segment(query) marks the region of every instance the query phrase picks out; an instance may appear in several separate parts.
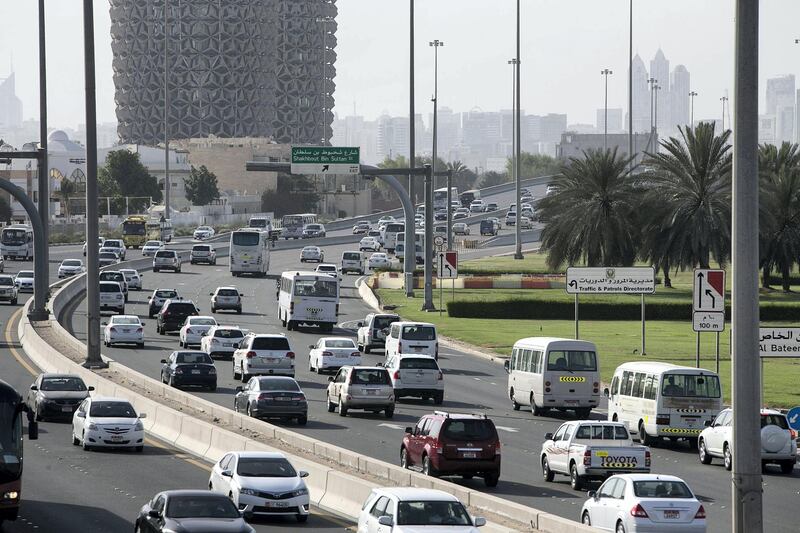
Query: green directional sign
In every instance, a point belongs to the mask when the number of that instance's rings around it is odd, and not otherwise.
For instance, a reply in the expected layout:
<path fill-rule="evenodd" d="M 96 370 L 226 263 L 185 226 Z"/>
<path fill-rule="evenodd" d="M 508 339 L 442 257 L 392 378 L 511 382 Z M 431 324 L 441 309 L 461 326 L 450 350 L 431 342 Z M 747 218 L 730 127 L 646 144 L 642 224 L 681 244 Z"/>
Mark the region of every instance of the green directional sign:
<path fill-rule="evenodd" d="M 298 147 L 292 146 L 291 170 L 292 174 L 314 174 L 318 175 L 335 174 L 358 174 L 360 170 L 360 147 L 348 147 L 306 146 Z"/>

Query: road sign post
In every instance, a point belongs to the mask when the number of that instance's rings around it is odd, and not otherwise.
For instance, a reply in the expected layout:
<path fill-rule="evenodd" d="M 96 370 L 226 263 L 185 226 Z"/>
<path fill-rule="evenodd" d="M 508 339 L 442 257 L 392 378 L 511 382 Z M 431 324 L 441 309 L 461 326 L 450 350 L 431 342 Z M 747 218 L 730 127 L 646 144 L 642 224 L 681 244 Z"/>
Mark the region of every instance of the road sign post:
<path fill-rule="evenodd" d="M 716 369 L 719 373 L 719 336 L 725 327 L 725 271 L 720 269 L 695 269 L 693 277 L 693 312 L 692 321 L 693 329 L 696 333 L 696 367 L 700 368 L 700 333 L 705 332 L 716 332 L 715 353 Z"/>
<path fill-rule="evenodd" d="M 437 246 L 437 280 L 440 290 L 440 317 L 443 309 L 443 285 L 442 280 L 447 279 L 454 280 L 458 278 L 458 251 L 444 251 L 444 242 L 437 236 L 435 243 Z M 455 282 L 452 280 L 453 286 Z"/>
<path fill-rule="evenodd" d="M 291 174 L 331 175 L 344 174 L 360 174 L 360 147 L 301 146 L 292 146 L 291 151 Z"/>

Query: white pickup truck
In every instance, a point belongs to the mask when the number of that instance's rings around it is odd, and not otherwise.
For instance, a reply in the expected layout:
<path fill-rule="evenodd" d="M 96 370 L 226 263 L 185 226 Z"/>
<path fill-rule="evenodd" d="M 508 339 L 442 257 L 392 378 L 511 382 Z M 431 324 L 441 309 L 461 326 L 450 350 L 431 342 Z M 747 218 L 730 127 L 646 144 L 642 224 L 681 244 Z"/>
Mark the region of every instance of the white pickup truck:
<path fill-rule="evenodd" d="M 392 323 L 400 321 L 400 317 L 395 314 L 389 314 L 371 313 L 366 316 L 365 320 L 358 323 L 357 338 L 357 348 L 365 354 L 368 354 L 372 348 L 384 347 L 386 336 Z"/>
<path fill-rule="evenodd" d="M 583 420 L 567 422 L 561 425 L 555 433 L 546 433 L 540 456 L 544 481 L 552 482 L 556 473 L 570 476 L 571 488 L 579 491 L 587 480 L 601 480 L 615 474 L 626 473 L 650 473 L 651 455 L 649 447 L 634 445 L 627 427 L 623 423 L 615 422 Z"/>

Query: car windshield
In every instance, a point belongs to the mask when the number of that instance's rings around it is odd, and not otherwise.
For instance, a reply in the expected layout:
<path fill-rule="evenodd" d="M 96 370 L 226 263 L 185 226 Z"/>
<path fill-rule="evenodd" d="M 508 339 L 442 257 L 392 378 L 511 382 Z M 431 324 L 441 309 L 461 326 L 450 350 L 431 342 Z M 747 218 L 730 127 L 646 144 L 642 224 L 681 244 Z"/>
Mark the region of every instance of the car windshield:
<path fill-rule="evenodd" d="M 187 496 L 172 496 L 168 500 L 165 516 L 176 519 L 193 518 L 209 518 L 232 519 L 240 518 L 240 514 L 236 507 L 230 499 L 221 495 L 209 495 L 199 496 L 195 495 Z"/>
<path fill-rule="evenodd" d="M 35 276 L 34 275 L 33 271 L 19 271 L 17 275 L 18 278 L 32 278 Z"/>
<path fill-rule="evenodd" d="M 62 264 L 64 266 L 78 267 L 82 265 L 82 262 L 79 260 L 64 260 Z"/>
<path fill-rule="evenodd" d="M 101 282 L 99 285 L 99 292 L 119 293 L 121 290 L 120 286 L 115 282 Z"/>
<path fill-rule="evenodd" d="M 136 413 L 131 404 L 127 402 L 103 401 L 96 401 L 91 403 L 89 416 L 103 418 L 136 418 Z"/>
<path fill-rule="evenodd" d="M 384 369 L 357 369 L 352 372 L 350 382 L 351 384 L 362 385 L 385 385 L 390 384 L 390 378 L 388 372 Z"/>
<path fill-rule="evenodd" d="M 674 498 L 689 499 L 694 497 L 687 485 L 681 481 L 652 480 L 646 481 L 634 481 L 633 488 L 635 496 L 642 498 Z"/>
<path fill-rule="evenodd" d="M 375 317 L 373 320 L 373 328 L 379 330 L 389 327 L 393 323 L 399 321 L 399 317 L 395 316 L 390 316 L 386 317 Z"/>
<path fill-rule="evenodd" d="M 433 358 L 423 357 L 417 357 L 413 358 L 401 358 L 399 365 L 400 369 L 414 370 L 423 369 L 427 369 L 438 370 L 439 368 L 437 362 Z"/>
<path fill-rule="evenodd" d="M 193 326 L 211 326 L 216 325 L 215 319 L 211 318 L 191 318 L 188 323 Z"/>
<path fill-rule="evenodd" d="M 40 390 L 45 391 L 86 391 L 87 388 L 82 379 L 78 377 L 52 377 L 50 378 L 44 378 L 41 383 Z"/>
<path fill-rule="evenodd" d="M 4 276 L 0 277 L 0 286 L 12 286 L 14 285 L 14 281 L 12 277 L 8 276 Z"/>
<path fill-rule="evenodd" d="M 402 338 L 407 340 L 420 341 L 432 341 L 436 340 L 436 331 L 434 326 L 418 326 L 403 326 Z"/>
<path fill-rule="evenodd" d="M 232 235 L 232 241 L 233 245 L 240 246 L 254 246 L 258 245 L 260 237 L 259 233 L 255 231 L 247 231 L 245 232 L 234 232 Z"/>
<path fill-rule="evenodd" d="M 122 246 L 121 241 L 117 240 L 107 240 L 103 243 L 105 247 L 114 248 L 122 248 Z"/>
<path fill-rule="evenodd" d="M 324 341 L 325 348 L 345 348 L 349 349 L 351 348 L 355 349 L 355 344 L 353 340 L 349 339 L 329 339 Z"/>
<path fill-rule="evenodd" d="M 665 374 L 662 380 L 662 395 L 672 397 L 687 397 L 720 398 L 720 391 L 719 378 L 715 375 L 691 374 Z"/>
<path fill-rule="evenodd" d="M 628 430 L 622 426 L 596 424 L 598 425 L 583 425 L 578 428 L 575 438 L 580 439 L 609 440 L 628 440 L 630 437 Z"/>
<path fill-rule="evenodd" d="M 308 230 L 320 230 L 321 228 L 322 227 L 318 224 L 310 224 L 306 226 L 307 231 Z"/>
<path fill-rule="evenodd" d="M 277 337 L 255 337 L 252 341 L 251 349 L 256 350 L 282 350 L 289 351 L 290 349 L 289 343 L 287 338 L 281 336 Z"/>
<path fill-rule="evenodd" d="M 453 440 L 465 440 L 469 441 L 480 440 L 486 440 L 492 438 L 495 434 L 492 423 L 487 419 L 452 419 L 447 422 L 443 430 L 443 436 Z"/>
<path fill-rule="evenodd" d="M 111 324 L 116 325 L 139 325 L 140 323 L 138 317 L 113 317 L 111 320 Z"/>
<path fill-rule="evenodd" d="M 237 475 L 244 477 L 296 477 L 297 473 L 287 459 L 283 458 L 240 457 L 237 466 Z"/>
<path fill-rule="evenodd" d="M 336 272 L 337 268 L 336 266 L 332 265 L 321 265 L 317 267 L 318 272 L 319 271 L 328 272 Z"/>
<path fill-rule="evenodd" d="M 117 272 L 101 272 L 99 278 L 102 281 L 123 281 L 124 277 L 121 273 Z"/>
<path fill-rule="evenodd" d="M 786 430 L 790 429 L 785 415 L 779 414 L 762 414 L 760 418 L 761 418 L 761 426 L 762 428 L 769 425 L 774 425 Z"/>
<path fill-rule="evenodd" d="M 156 253 L 155 257 L 162 258 L 173 258 L 176 256 L 176 252 L 172 251 L 164 250 L 163 250 L 156 252 Z"/>
<path fill-rule="evenodd" d="M 548 354 L 548 362 L 547 369 L 550 371 L 597 371 L 596 353 L 592 351 L 573 351 L 551 350 Z"/>
<path fill-rule="evenodd" d="M 343 255 L 343 259 L 345 260 L 349 260 L 360 261 L 361 257 L 360 253 L 357 253 L 354 252 L 350 253 L 344 253 Z"/>
<path fill-rule="evenodd" d="M 319 248 L 315 247 L 306 247 L 301 251 L 304 253 L 317 253 L 320 251 Z"/>
<path fill-rule="evenodd" d="M 296 280 L 294 284 L 294 295 L 298 296 L 324 298 L 333 298 L 337 297 L 338 291 L 338 282 L 333 280 L 316 279 L 318 280 Z"/>
<path fill-rule="evenodd" d="M 111 252 L 103 252 L 99 254 L 99 259 L 103 259 L 116 260 L 117 257 L 115 253 Z"/>
<path fill-rule="evenodd" d="M 470 517 L 460 502 L 456 501 L 402 501 L 398 503 L 397 516 L 397 525 L 434 526 L 468 526 L 472 525 Z"/>
<path fill-rule="evenodd" d="M 196 314 L 196 309 L 193 303 L 185 302 L 174 302 L 169 304 L 167 311 L 171 314 Z"/>
<path fill-rule="evenodd" d="M 157 290 L 155 294 L 156 298 L 173 298 L 177 296 L 177 292 L 173 290 Z"/>
<path fill-rule="evenodd" d="M 239 292 L 235 289 L 220 289 L 216 292 L 218 296 L 238 296 Z"/>
<path fill-rule="evenodd" d="M 219 329 L 215 331 L 214 337 L 221 338 L 241 338 L 244 336 L 242 331 L 238 329 Z"/>
<path fill-rule="evenodd" d="M 193 247 L 193 251 L 196 251 L 207 252 L 211 250 L 211 247 L 208 245 L 196 245 Z"/>
<path fill-rule="evenodd" d="M 145 247 L 157 247 L 161 245 L 161 242 L 159 241 L 148 241 L 145 243 Z"/>
<path fill-rule="evenodd" d="M 189 353 L 178 353 L 176 356 L 176 363 L 183 364 L 213 364 L 213 361 L 210 356 L 204 353 L 196 353 L 193 352 Z"/>
<path fill-rule="evenodd" d="M 266 378 L 259 378 L 259 387 L 261 391 L 285 391 L 300 392 L 301 390 L 297 382 L 292 379 L 278 379 L 266 377 Z"/>

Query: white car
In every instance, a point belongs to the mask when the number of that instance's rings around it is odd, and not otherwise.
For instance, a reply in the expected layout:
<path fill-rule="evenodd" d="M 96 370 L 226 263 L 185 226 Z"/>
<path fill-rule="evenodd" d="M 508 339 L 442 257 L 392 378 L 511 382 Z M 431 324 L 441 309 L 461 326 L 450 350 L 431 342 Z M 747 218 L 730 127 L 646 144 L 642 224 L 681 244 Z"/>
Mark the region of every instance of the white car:
<path fill-rule="evenodd" d="M 102 247 L 105 240 L 105 238 L 103 237 L 98 237 L 98 249 Z M 83 256 L 87 256 L 87 244 L 88 243 L 84 242 L 83 247 Z"/>
<path fill-rule="evenodd" d="M 119 263 L 120 261 L 119 255 L 114 251 L 103 251 L 101 250 L 98 256 L 98 266 L 102 268 L 103 267 L 113 265 Z"/>
<path fill-rule="evenodd" d="M 521 229 L 531 229 L 534 227 L 530 218 L 526 216 L 522 216 L 519 223 Z"/>
<path fill-rule="evenodd" d="M 604 531 L 629 532 L 644 531 L 659 532 L 704 533 L 706 529 L 706 516 L 704 508 L 683 480 L 675 476 L 654 474 L 620 474 L 609 477 L 597 491 L 589 491 L 587 500 L 583 505 L 580 516 L 582 523 Z"/>
<path fill-rule="evenodd" d="M 162 249 L 165 246 L 163 242 L 159 240 L 148 240 L 142 248 L 142 255 L 146 257 L 150 257 L 154 256 L 157 251 Z"/>
<path fill-rule="evenodd" d="M 290 346 L 288 338 L 282 334 L 254 334 L 250 333 L 240 340 L 238 347 L 233 353 L 233 379 L 239 379 L 246 384 L 252 376 L 262 376 L 275 375 L 295 377 L 295 355 Z"/>
<path fill-rule="evenodd" d="M 33 292 L 34 288 L 34 272 L 31 270 L 23 270 L 18 272 L 14 279 L 15 279 L 15 284 L 20 292 Z"/>
<path fill-rule="evenodd" d="M 142 276 L 137 270 L 133 269 L 120 269 L 119 272 L 123 274 L 128 285 L 128 289 L 142 290 Z"/>
<path fill-rule="evenodd" d="M 374 252 L 380 250 L 381 245 L 376 237 L 368 236 L 361 239 L 359 243 L 359 251 L 363 252 L 368 250 Z"/>
<path fill-rule="evenodd" d="M 516 224 L 517 216 L 516 212 L 512 211 L 508 211 L 505 218 L 505 225 L 508 226 L 513 226 Z"/>
<path fill-rule="evenodd" d="M 396 398 L 407 397 L 416 397 L 425 400 L 432 399 L 436 405 L 442 405 L 444 397 L 444 387 L 443 374 L 435 358 L 426 355 L 400 354 L 387 357 L 384 367 L 389 371 Z"/>
<path fill-rule="evenodd" d="M 452 225 L 452 230 L 455 235 L 469 235 L 470 231 L 469 226 L 465 223 L 459 222 Z"/>
<path fill-rule="evenodd" d="M 783 474 L 791 475 L 795 466 L 797 455 L 796 432 L 790 428 L 786 415 L 774 410 L 762 409 L 760 413 L 761 426 L 760 435 L 762 464 L 775 464 L 779 465 Z M 733 462 L 733 409 L 724 409 L 715 418 L 709 427 L 705 428 L 698 437 L 698 450 L 700 462 L 709 465 L 714 457 L 721 457 L 726 470 L 731 470 Z"/>
<path fill-rule="evenodd" d="M 152 268 L 154 273 L 157 273 L 161 270 L 167 269 L 177 273 L 181 273 L 181 261 L 177 251 L 162 249 L 156 252 L 153 258 L 153 264 Z"/>
<path fill-rule="evenodd" d="M 556 191 L 556 187 L 553 185 L 548 185 L 546 189 L 546 195 L 548 195 L 548 196 Z"/>
<path fill-rule="evenodd" d="M 103 244 L 100 250 L 103 251 L 111 251 L 116 252 L 121 261 L 124 261 L 126 258 L 126 248 L 123 241 L 120 239 L 106 239 Z"/>
<path fill-rule="evenodd" d="M 371 224 L 367 221 L 362 221 L 355 224 L 352 229 L 352 234 L 362 234 L 367 232 L 371 228 Z"/>
<path fill-rule="evenodd" d="M 123 290 L 119 283 L 115 281 L 99 281 L 99 296 L 100 312 L 109 309 L 120 315 L 124 314 L 125 308 L 125 299 Z"/>
<path fill-rule="evenodd" d="M 349 272 L 354 272 L 360 274 L 364 273 L 363 259 L 360 252 L 356 251 L 346 251 L 342 253 L 341 266 L 341 273 L 346 274 Z"/>
<path fill-rule="evenodd" d="M 132 448 L 139 452 L 143 451 L 145 435 L 141 419 L 146 417 L 145 413 L 137 414 L 130 402 L 122 398 L 91 396 L 84 399 L 78 407 L 73 416 L 72 423 L 72 441 L 74 445 L 82 445 L 85 451 L 96 447 L 117 448 Z"/>
<path fill-rule="evenodd" d="M 202 337 L 200 345 L 200 350 L 212 357 L 224 357 L 232 359 L 234 353 L 238 348 L 246 333 L 237 326 L 223 326 L 217 325 L 211 327 Z"/>
<path fill-rule="evenodd" d="M 215 291 L 209 294 L 211 297 L 211 309 L 212 313 L 221 310 L 234 310 L 240 315 L 242 311 L 242 302 L 241 298 L 243 294 L 239 293 L 237 287 L 217 287 Z"/>
<path fill-rule="evenodd" d="M 316 246 L 306 246 L 301 250 L 300 259 L 301 263 L 305 262 L 314 261 L 320 263 L 324 261 L 324 253 L 320 247 Z"/>
<path fill-rule="evenodd" d="M 155 289 L 148 300 L 148 317 L 153 318 L 160 310 L 166 300 L 177 298 L 178 294 L 175 289 L 167 288 L 159 288 Z"/>
<path fill-rule="evenodd" d="M 346 337 L 323 337 L 318 340 L 316 344 L 309 345 L 309 371 L 315 371 L 319 373 L 330 370 L 337 370 L 343 366 L 357 366 L 361 364 L 361 354 L 353 340 Z"/>
<path fill-rule="evenodd" d="M 307 477 L 309 473 L 302 471 L 297 472 L 281 452 L 246 452 L 240 451 L 227 453 L 212 469 L 208 485 L 210 490 L 230 497 L 240 511 L 253 513 L 257 515 L 279 515 L 283 516 L 294 514 L 298 522 L 306 522 L 309 515 L 309 493 L 303 478 Z"/>
<path fill-rule="evenodd" d="M 470 212 L 475 213 L 481 213 L 486 211 L 486 203 L 482 200 L 475 200 L 471 202 L 469 208 Z"/>
<path fill-rule="evenodd" d="M 85 272 L 85 268 L 82 260 L 78 259 L 65 259 L 60 263 L 58 270 L 58 277 L 59 279 L 68 277 Z"/>
<path fill-rule="evenodd" d="M 212 227 L 208 226 L 199 226 L 194 230 L 193 235 L 193 239 L 198 240 L 204 240 L 215 236 L 215 231 Z"/>
<path fill-rule="evenodd" d="M 144 348 L 144 325 L 140 320 L 138 316 L 132 315 L 113 315 L 105 325 L 103 334 L 105 346 L 110 347 L 115 344 L 134 344 L 139 348 Z"/>
<path fill-rule="evenodd" d="M 179 346 L 186 348 L 190 346 L 200 346 L 203 335 L 213 326 L 219 325 L 213 316 L 189 316 L 184 324 L 179 331 Z"/>
<path fill-rule="evenodd" d="M 372 270 L 380 268 L 387 269 L 392 267 L 392 263 L 386 253 L 378 252 L 371 254 L 367 261 L 367 267 Z"/>
<path fill-rule="evenodd" d="M 395 218 L 391 215 L 387 215 L 382 217 L 377 221 L 377 225 L 379 226 L 383 224 L 386 224 L 390 222 L 394 222 Z"/>
<path fill-rule="evenodd" d="M 338 278 L 338 269 L 336 265 L 331 263 L 323 263 L 325 264 L 320 264 L 316 267 L 315 272 L 322 273 L 333 277 Z"/>
<path fill-rule="evenodd" d="M 440 490 L 411 487 L 381 487 L 373 489 L 359 513 L 357 533 L 369 533 L 381 531 L 396 533 L 422 533 L 428 531 L 432 533 L 477 533 L 477 528 L 484 526 L 487 521 L 482 517 L 471 517 L 464 506 L 455 496 Z"/>

